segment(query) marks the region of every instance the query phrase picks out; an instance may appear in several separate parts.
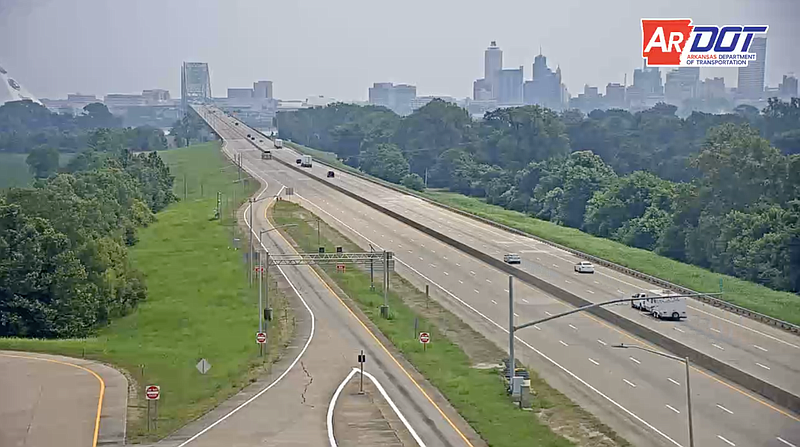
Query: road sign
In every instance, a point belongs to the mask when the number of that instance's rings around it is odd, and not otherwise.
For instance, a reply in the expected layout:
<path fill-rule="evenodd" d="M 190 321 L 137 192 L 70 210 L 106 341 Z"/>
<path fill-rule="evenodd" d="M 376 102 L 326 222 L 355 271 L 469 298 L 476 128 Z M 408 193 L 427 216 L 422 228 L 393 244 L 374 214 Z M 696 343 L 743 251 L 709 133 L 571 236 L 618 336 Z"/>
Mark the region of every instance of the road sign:
<path fill-rule="evenodd" d="M 362 350 L 362 353 L 358 355 L 358 362 L 360 363 L 364 363 L 366 362 L 366 358 L 365 353 L 364 355 Z"/>
<path fill-rule="evenodd" d="M 294 194 L 294 189 L 291 187 L 287 187 L 285 190 L 285 194 L 286 196 L 290 196 Z"/>
<path fill-rule="evenodd" d="M 255 272 L 259 272 L 263 273 L 264 272 L 264 268 L 260 266 L 256 266 L 254 269 Z"/>
<path fill-rule="evenodd" d="M 159 400 L 160 398 L 160 386 L 154 385 L 148 385 L 145 390 L 145 395 L 147 400 Z"/>
<path fill-rule="evenodd" d="M 430 334 L 426 332 L 420 332 L 419 335 L 419 339 L 420 343 L 424 344 L 428 344 L 430 341 Z"/>
<path fill-rule="evenodd" d="M 267 334 L 264 332 L 258 332 L 256 338 L 257 343 L 262 344 L 266 343 L 267 339 Z"/>
<path fill-rule="evenodd" d="M 203 358 L 196 365 L 196 367 L 201 374 L 205 374 L 210 370 L 211 366 L 211 365 L 207 360 Z"/>

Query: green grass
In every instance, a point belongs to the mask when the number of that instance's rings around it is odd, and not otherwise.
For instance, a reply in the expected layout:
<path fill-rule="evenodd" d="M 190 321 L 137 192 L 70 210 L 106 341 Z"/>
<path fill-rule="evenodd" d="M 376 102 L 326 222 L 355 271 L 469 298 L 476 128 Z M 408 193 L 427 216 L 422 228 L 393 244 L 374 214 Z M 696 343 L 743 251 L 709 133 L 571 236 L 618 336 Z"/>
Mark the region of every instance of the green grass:
<path fill-rule="evenodd" d="M 237 198 L 245 198 L 254 191 L 257 184 L 251 181 L 246 189 L 231 182 L 239 177 L 235 169 L 220 170 L 227 165 L 215 142 L 168 151 L 162 154 L 177 178 L 187 177 L 187 199 L 171 206 L 157 215 L 158 221 L 139 233 L 140 240 L 130 251 L 131 262 L 146 275 L 148 297 L 132 314 L 116 320 L 98 332 L 96 337 L 83 340 L 42 340 L 0 339 L 0 348 L 58 353 L 71 356 L 97 359 L 127 370 L 141 387 L 146 384 L 161 385 L 162 395 L 159 405 L 159 424 L 157 433 L 146 434 L 144 417 L 135 411 L 129 412 L 128 436 L 131 441 L 160 438 L 206 412 L 253 380 L 264 363 L 259 357 L 254 339 L 257 322 L 257 289 L 248 288 L 242 250 L 233 250 L 231 220 L 212 221 L 216 190 L 232 196 L 234 188 L 238 188 Z M 278 353 L 281 341 L 286 339 L 285 326 L 273 324 L 269 361 Z M 203 357 L 212 364 L 211 370 L 203 377 L 194 366 Z M 274 292 L 276 310 L 285 310 L 285 302 Z M 183 182 L 176 182 L 176 193 L 183 197 Z"/>
<path fill-rule="evenodd" d="M 522 213 L 504 209 L 498 206 L 488 204 L 479 199 L 449 192 L 429 190 L 421 194 L 433 200 L 526 232 L 539 237 L 610 261 L 694 290 L 704 292 L 719 292 L 719 283 L 722 278 L 724 294 L 720 298 L 739 306 L 795 324 L 800 325 L 800 297 L 792 293 L 776 291 L 757 284 L 676 261 L 645 250 L 630 247 L 612 240 L 596 237 L 572 228 L 560 226 L 553 223 L 533 218 Z"/>
<path fill-rule="evenodd" d="M 458 323 L 467 326 L 450 313 L 450 319 L 458 321 L 447 329 L 448 337 L 427 316 L 426 312 L 411 308 L 407 303 L 411 301 L 425 302 L 425 296 L 395 274 L 387 299 L 392 313 L 389 320 L 380 317 L 380 307 L 383 303 L 383 293 L 379 284 L 370 292 L 369 274 L 351 267 L 344 273 L 336 272 L 333 266 L 322 268 L 402 353 L 448 400 L 489 445 L 497 447 L 526 445 L 565 446 L 575 445 L 555 432 L 532 413 L 514 408 L 506 394 L 504 382 L 497 369 L 476 369 L 467 353 L 449 338 L 458 332 L 454 327 Z M 589 428 L 596 434 L 601 431 L 615 441 L 596 442 L 591 445 L 627 445 L 627 443 L 552 388 L 532 373 L 532 387 L 537 393 L 534 410 L 541 414 L 547 413 L 561 432 L 572 434 L 578 424 Z M 295 204 L 285 201 L 277 203 L 273 210 L 273 217 L 277 225 L 296 224 L 283 230 L 297 243 L 300 251 L 316 251 L 317 239 L 316 226 L 306 222 L 313 214 Z M 322 242 L 327 251 L 340 244 L 347 251 L 360 251 L 359 247 L 325 224 Z M 432 342 L 425 352 L 417 340 L 411 337 L 415 319 L 418 319 L 418 328 L 431 332 Z M 489 346 L 490 356 L 496 363 L 503 354 L 492 343 L 475 333 L 480 341 L 467 342 L 471 348 L 480 343 Z M 553 413 L 548 408 L 557 405 L 562 407 Z"/>

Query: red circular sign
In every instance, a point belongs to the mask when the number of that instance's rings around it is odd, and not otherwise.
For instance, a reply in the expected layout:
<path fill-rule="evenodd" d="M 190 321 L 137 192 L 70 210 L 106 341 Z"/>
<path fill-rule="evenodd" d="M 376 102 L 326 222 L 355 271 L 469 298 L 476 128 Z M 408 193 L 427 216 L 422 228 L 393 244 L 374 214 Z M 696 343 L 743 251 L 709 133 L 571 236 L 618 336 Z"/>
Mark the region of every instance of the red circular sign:
<path fill-rule="evenodd" d="M 421 332 L 419 335 L 419 340 L 421 343 L 426 344 L 430 342 L 430 337 L 429 333 L 425 332 Z"/>
<path fill-rule="evenodd" d="M 160 386 L 151 385 L 146 387 L 146 392 L 145 390 L 146 398 L 149 400 L 158 400 L 160 397 Z"/>
<path fill-rule="evenodd" d="M 264 344 L 262 343 L 266 343 L 267 339 L 267 334 L 263 332 L 258 332 L 257 335 L 256 340 L 257 338 L 257 343 Z"/>

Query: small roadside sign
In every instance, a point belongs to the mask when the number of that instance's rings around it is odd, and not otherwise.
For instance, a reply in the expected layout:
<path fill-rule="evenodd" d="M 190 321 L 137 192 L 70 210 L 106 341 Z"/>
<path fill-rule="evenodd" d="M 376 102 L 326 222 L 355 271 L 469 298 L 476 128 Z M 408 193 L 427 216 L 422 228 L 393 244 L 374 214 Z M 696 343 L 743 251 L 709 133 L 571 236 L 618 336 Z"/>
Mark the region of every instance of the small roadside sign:
<path fill-rule="evenodd" d="M 147 400 L 159 400 L 160 398 L 160 386 L 154 385 L 148 385 L 145 389 L 145 395 Z"/>
<path fill-rule="evenodd" d="M 206 374 L 210 369 L 211 365 L 207 360 L 203 358 L 196 365 L 197 370 L 202 374 Z"/>
<path fill-rule="evenodd" d="M 360 363 L 364 363 L 366 362 L 366 358 L 365 353 L 364 355 L 362 350 L 362 353 L 358 355 L 358 362 Z"/>
<path fill-rule="evenodd" d="M 267 334 L 264 332 L 258 332 L 256 336 L 256 340 L 258 344 L 262 344 L 266 343 L 267 339 Z"/>
<path fill-rule="evenodd" d="M 430 334 L 426 332 L 420 332 L 419 337 L 419 339 L 420 343 L 424 344 L 428 344 L 430 341 Z"/>

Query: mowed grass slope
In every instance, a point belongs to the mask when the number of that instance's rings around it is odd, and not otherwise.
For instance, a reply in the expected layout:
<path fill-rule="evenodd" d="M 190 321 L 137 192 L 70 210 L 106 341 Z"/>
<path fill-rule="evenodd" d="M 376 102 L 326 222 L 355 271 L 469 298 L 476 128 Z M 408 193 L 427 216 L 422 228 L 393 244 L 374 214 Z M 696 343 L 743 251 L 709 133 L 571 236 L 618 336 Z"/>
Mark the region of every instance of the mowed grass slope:
<path fill-rule="evenodd" d="M 429 190 L 422 194 L 427 197 L 439 202 L 523 231 L 542 238 L 610 261 L 700 292 L 718 292 L 721 278 L 723 282 L 723 295 L 718 298 L 745 308 L 795 324 L 800 325 L 800 297 L 792 293 L 776 291 L 760 285 L 673 260 L 643 249 L 633 248 L 612 240 L 596 237 L 578 230 L 531 217 L 519 212 L 488 204 L 481 200 L 455 193 Z"/>
<path fill-rule="evenodd" d="M 139 232 L 140 241 L 129 251 L 132 264 L 146 275 L 148 297 L 132 314 L 116 320 L 98 332 L 97 337 L 83 340 L 40 340 L 0 339 L 0 348 L 50 352 L 102 360 L 127 370 L 137 382 L 140 389 L 147 384 L 159 384 L 161 388 L 158 431 L 148 434 L 142 412 L 130 411 L 128 433 L 130 440 L 152 439 L 166 435 L 212 408 L 247 384 L 264 361 L 258 356 L 254 335 L 257 325 L 257 290 L 247 286 L 247 269 L 240 250 L 233 250 L 231 219 L 212 220 L 217 190 L 232 196 L 234 186 L 240 202 L 255 190 L 257 184 L 251 181 L 246 189 L 232 182 L 239 177 L 235 169 L 223 169 L 227 165 L 216 142 L 163 152 L 162 155 L 176 177 L 176 194 L 183 196 L 182 174 L 186 174 L 187 199 L 173 205 L 157 215 L 158 221 Z M 202 357 L 213 365 L 204 377 L 194 368 Z M 280 337 L 269 337 L 277 344 Z M 279 350 L 273 344 L 271 353 Z M 280 330 L 276 323 L 272 330 Z"/>

